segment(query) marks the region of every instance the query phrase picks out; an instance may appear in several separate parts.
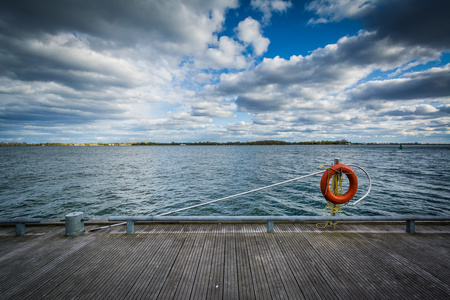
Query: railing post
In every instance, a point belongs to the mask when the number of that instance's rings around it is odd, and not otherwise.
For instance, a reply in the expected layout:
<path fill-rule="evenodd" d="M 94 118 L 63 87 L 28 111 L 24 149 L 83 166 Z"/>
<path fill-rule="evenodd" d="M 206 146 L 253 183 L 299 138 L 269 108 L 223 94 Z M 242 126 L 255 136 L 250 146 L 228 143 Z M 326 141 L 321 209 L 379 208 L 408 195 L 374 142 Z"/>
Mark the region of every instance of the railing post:
<path fill-rule="evenodd" d="M 16 227 L 15 225 L 16 231 L 16 236 L 24 236 L 25 234 L 25 223 L 16 223 Z"/>
<path fill-rule="evenodd" d="M 407 220 L 406 223 L 406 232 L 409 233 L 415 233 L 415 220 Z"/>
<path fill-rule="evenodd" d="M 134 234 L 134 221 L 132 220 L 127 220 L 127 224 L 126 231 L 127 234 Z"/>
<path fill-rule="evenodd" d="M 273 233 L 274 222 L 269 220 L 268 222 L 267 220 L 267 233 Z"/>

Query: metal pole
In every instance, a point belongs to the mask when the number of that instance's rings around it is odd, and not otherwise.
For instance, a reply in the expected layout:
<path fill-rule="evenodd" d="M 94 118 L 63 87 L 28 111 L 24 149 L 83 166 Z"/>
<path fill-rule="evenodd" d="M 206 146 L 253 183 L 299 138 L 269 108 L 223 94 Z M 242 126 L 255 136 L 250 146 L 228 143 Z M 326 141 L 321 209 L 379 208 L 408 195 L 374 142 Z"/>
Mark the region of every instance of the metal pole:
<path fill-rule="evenodd" d="M 273 220 L 269 220 L 268 222 L 267 220 L 267 233 L 273 233 L 274 224 Z"/>
<path fill-rule="evenodd" d="M 338 186 L 337 183 L 340 179 L 341 181 L 341 174 L 339 173 L 336 174 L 332 176 L 337 176 L 338 180 L 332 180 L 332 193 L 336 195 L 338 190 Z M 332 217 L 336 216 L 336 206 L 338 206 L 334 203 L 332 203 L 332 211 L 331 213 Z M 334 158 L 334 163 L 333 165 L 339 164 L 341 159 L 337 158 L 335 160 Z M 329 223 L 331 224 L 330 225 L 334 227 L 336 224 L 337 223 L 333 221 Z"/>

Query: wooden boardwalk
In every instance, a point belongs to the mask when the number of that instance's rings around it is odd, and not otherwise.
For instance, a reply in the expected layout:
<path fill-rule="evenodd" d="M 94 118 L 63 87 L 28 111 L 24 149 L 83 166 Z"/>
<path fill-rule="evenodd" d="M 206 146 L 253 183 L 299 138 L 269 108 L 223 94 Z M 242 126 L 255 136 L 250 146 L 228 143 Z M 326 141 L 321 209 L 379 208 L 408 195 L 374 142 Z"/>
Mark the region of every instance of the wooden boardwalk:
<path fill-rule="evenodd" d="M 275 223 L 274 233 L 266 233 L 266 224 L 200 224 L 196 223 L 174 224 L 136 224 L 134 235 L 125 235 L 125 226 L 87 233 L 81 236 L 68 238 L 64 236 L 64 226 L 26 226 L 26 236 L 14 237 L 15 227 L 0 227 L 0 299 L 365 299 L 450 299 L 450 223 L 416 224 L 416 234 L 405 234 L 405 224 L 338 224 L 336 229 L 318 229 L 315 224 L 295 223 Z M 87 230 L 96 226 L 88 225 Z"/>

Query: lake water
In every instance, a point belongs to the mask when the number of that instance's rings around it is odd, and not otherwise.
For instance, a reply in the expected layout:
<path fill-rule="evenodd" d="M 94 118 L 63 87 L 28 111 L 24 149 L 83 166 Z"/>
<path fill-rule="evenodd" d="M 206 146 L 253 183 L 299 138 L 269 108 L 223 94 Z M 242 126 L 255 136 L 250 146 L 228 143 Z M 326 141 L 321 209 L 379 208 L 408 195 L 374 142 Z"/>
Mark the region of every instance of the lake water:
<path fill-rule="evenodd" d="M 342 215 L 404 215 L 409 214 L 432 215 L 448 215 L 450 188 L 450 146 L 406 146 L 400 151 L 397 146 L 314 146 L 291 145 L 287 146 L 162 146 L 100 147 L 0 147 L 0 218 L 39 217 L 46 219 L 62 219 L 69 212 L 82 211 L 90 218 L 106 218 L 112 215 L 155 215 L 239 193 L 323 170 L 320 165 L 330 166 L 335 158 L 340 158 L 342 163 L 359 165 L 368 171 L 372 179 L 372 190 L 369 196 L 355 206 L 347 205 L 342 208 Z M 222 215 L 227 216 L 282 215 L 321 215 L 326 204 L 319 187 L 320 175 L 280 186 L 178 213 L 173 215 Z M 358 199 L 367 192 L 368 181 L 363 173 L 356 168 L 360 187 L 354 199 Z"/>

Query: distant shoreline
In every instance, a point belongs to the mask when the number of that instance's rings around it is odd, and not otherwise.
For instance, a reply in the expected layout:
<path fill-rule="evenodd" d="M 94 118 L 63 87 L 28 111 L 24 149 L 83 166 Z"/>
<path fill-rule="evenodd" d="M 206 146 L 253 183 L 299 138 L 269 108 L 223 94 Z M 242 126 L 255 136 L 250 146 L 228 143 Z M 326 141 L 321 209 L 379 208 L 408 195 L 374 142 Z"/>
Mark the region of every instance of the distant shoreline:
<path fill-rule="evenodd" d="M 329 141 L 315 141 L 293 142 L 289 142 L 273 140 L 261 140 L 263 141 L 241 142 L 212 142 L 208 141 L 204 142 L 173 142 L 169 143 L 153 142 L 130 142 L 122 143 L 118 142 L 112 143 L 39 143 L 24 143 L 10 142 L 6 143 L 4 142 L 0 143 L 0 147 L 3 146 L 219 146 L 242 145 L 401 145 L 450 145 L 450 144 L 428 143 L 419 143 L 417 142 L 405 143 L 353 143 L 345 140 Z"/>

